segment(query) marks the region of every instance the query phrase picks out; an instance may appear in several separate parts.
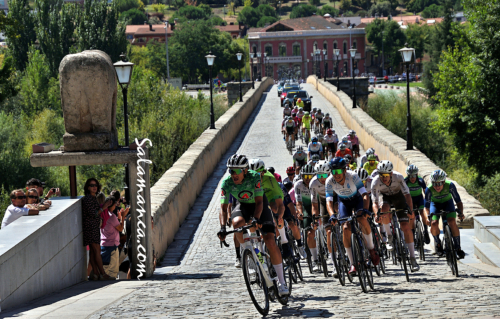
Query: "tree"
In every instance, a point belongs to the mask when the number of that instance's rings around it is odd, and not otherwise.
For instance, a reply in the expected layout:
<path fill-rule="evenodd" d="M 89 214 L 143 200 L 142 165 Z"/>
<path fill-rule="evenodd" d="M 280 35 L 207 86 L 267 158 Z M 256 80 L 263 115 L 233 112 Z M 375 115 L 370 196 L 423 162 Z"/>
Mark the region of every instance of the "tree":
<path fill-rule="evenodd" d="M 228 5 L 228 14 L 229 16 L 232 11 L 233 15 L 235 14 L 235 2 L 230 2 Z"/>
<path fill-rule="evenodd" d="M 251 27 L 256 27 L 259 20 L 261 19 L 262 15 L 258 10 L 250 6 L 245 6 L 238 14 L 238 16 L 237 21 Z"/>
<path fill-rule="evenodd" d="M 120 16 L 120 20 L 123 21 L 128 24 L 133 25 L 141 25 L 145 22 L 143 21 L 148 21 L 147 17 L 144 12 L 141 11 L 135 8 L 121 13 Z"/>
<path fill-rule="evenodd" d="M 368 12 L 368 15 L 371 16 L 375 17 L 377 15 L 380 17 L 382 14 L 385 18 L 389 16 L 391 12 L 391 3 L 388 1 L 383 1 L 372 5 Z"/>
<path fill-rule="evenodd" d="M 152 7 L 155 12 L 164 13 L 166 6 L 164 4 L 158 3 L 160 4 L 153 4 Z"/>
<path fill-rule="evenodd" d="M 189 20 L 207 19 L 211 17 L 209 12 L 207 16 L 207 11 L 202 8 L 193 6 L 185 6 L 181 8 L 173 15 L 174 18 L 178 18 L 183 17 Z"/>
<path fill-rule="evenodd" d="M 244 0 L 244 7 L 253 7 L 253 1 L 251 0 Z"/>
<path fill-rule="evenodd" d="M 497 105 L 500 98 L 500 83 L 498 79 L 498 71 L 500 67 L 500 44 L 494 30 L 500 30 L 500 1 L 463 0 L 462 4 L 468 19 L 469 26 L 464 30 L 455 28 L 455 45 L 444 52 L 434 77 L 438 107 L 439 120 L 435 124 L 435 129 L 444 134 L 450 134 L 461 157 L 467 160 L 468 165 L 474 167 L 480 175 L 492 176 L 497 172 L 500 164 L 500 127 L 498 121 L 500 117 L 500 110 Z"/>
<path fill-rule="evenodd" d="M 381 56 L 383 46 L 384 50 L 384 54 L 386 57 L 385 62 L 389 61 L 393 66 L 397 66 L 401 60 L 401 54 L 397 51 L 405 46 L 406 37 L 397 22 L 390 20 L 375 19 L 372 23 L 368 24 L 366 28 L 367 39 L 374 47 L 378 55 Z"/>
<path fill-rule="evenodd" d="M 277 17 L 276 10 L 269 5 L 267 4 L 262 4 L 258 6 L 257 9 L 263 17 L 264 16 L 273 17 Z"/>
<path fill-rule="evenodd" d="M 413 23 L 415 24 L 408 24 L 405 33 L 408 45 L 410 47 L 415 49 L 415 58 L 423 58 L 426 43 L 428 42 L 429 36 L 429 26 L 426 24 L 419 25 L 421 24 Z"/>
<path fill-rule="evenodd" d="M 309 3 L 312 5 L 316 6 L 320 5 L 321 1 L 320 3 L 320 0 L 309 0 Z"/>
<path fill-rule="evenodd" d="M 116 5 L 117 9 L 120 13 L 123 12 L 127 11 L 131 9 L 137 9 L 143 11 L 144 11 L 144 5 L 142 1 L 140 0 L 115 0 L 117 1 L 112 1 L 117 4 Z"/>
<path fill-rule="evenodd" d="M 425 8 L 422 12 L 422 17 L 425 18 L 435 18 L 443 16 L 444 9 L 443 6 L 433 4 L 428 7 Z"/>
<path fill-rule="evenodd" d="M 368 10 L 370 8 L 372 0 L 354 0 L 353 3 L 353 5 L 363 8 L 363 9 Z M 359 17 L 359 14 L 358 15 Z"/>
<path fill-rule="evenodd" d="M 339 15 L 339 11 L 333 7 L 332 7 L 328 5 L 325 5 L 315 13 L 319 16 L 324 16 L 325 14 L 329 14 L 333 17 L 335 17 Z"/>
<path fill-rule="evenodd" d="M 349 10 L 352 4 L 351 0 L 341 0 L 340 8 L 344 11 L 345 11 Z"/>
<path fill-rule="evenodd" d="M 9 3 L 9 8 L 8 19 L 12 21 L 12 24 L 6 24 L 5 27 L 7 39 L 7 44 L 10 49 L 11 54 L 13 55 L 16 68 L 21 71 L 24 70 L 28 61 L 28 51 L 30 46 L 36 41 L 35 24 L 34 14 L 29 6 L 28 0 L 11 0 Z"/>
<path fill-rule="evenodd" d="M 422 11 L 427 7 L 433 4 L 436 4 L 440 2 L 442 0 L 410 0 L 407 6 L 407 9 L 411 12 L 418 12 Z"/>
<path fill-rule="evenodd" d="M 267 25 L 270 25 L 278 21 L 278 18 L 269 16 L 264 16 L 258 21 L 257 26 L 258 27 L 263 27 Z"/>
<path fill-rule="evenodd" d="M 308 17 L 313 15 L 319 9 L 316 7 L 311 5 L 301 4 L 300 5 L 293 7 L 290 17 L 291 19 L 303 17 Z"/>

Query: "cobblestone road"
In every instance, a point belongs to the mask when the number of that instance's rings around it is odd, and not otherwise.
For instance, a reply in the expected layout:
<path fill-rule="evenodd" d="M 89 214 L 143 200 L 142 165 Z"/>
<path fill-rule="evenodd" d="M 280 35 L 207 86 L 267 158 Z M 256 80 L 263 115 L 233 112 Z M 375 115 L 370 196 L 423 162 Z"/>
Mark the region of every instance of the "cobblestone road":
<path fill-rule="evenodd" d="M 250 300 L 241 271 L 233 266 L 235 254 L 232 239 L 227 238 L 232 247 L 221 249 L 216 236 L 219 226 L 218 218 L 220 197 L 217 185 L 224 173 L 225 159 L 237 150 L 250 158 L 259 157 L 264 160 L 267 166 L 274 166 L 279 174 L 284 175 L 285 168 L 290 165 L 291 157 L 287 152 L 279 132 L 282 110 L 279 106 L 275 85 L 263 98 L 262 106 L 255 111 L 255 117 L 250 119 L 248 132 L 237 139 L 218 169 L 207 183 L 206 193 L 202 196 L 206 202 L 203 217 L 186 219 L 186 228 L 197 229 L 196 234 L 189 239 L 179 239 L 180 244 L 169 247 L 165 260 L 152 280 L 119 302 L 95 314 L 90 318 L 127 318 L 170 317 L 193 318 L 255 318 L 259 316 Z M 411 282 L 406 282 L 402 270 L 389 264 L 387 274 L 381 277 L 374 277 L 376 290 L 364 295 L 356 282 L 342 287 L 335 278 L 325 278 L 322 274 L 310 275 L 303 263 L 305 282 L 294 285 L 288 307 L 272 302 L 269 317 L 380 317 L 397 318 L 404 317 L 478 317 L 500 315 L 499 277 L 459 263 L 460 278 L 453 278 L 443 259 L 436 258 L 429 253 L 426 262 L 421 262 L 421 271 L 411 274 Z M 331 113 L 336 120 L 335 129 L 341 134 L 345 134 L 346 128 L 337 111 L 310 85 L 304 85 L 313 97 L 313 105 Z M 181 261 L 179 265 L 170 265 L 176 256 Z M 192 214 L 197 217 L 195 209 Z"/>

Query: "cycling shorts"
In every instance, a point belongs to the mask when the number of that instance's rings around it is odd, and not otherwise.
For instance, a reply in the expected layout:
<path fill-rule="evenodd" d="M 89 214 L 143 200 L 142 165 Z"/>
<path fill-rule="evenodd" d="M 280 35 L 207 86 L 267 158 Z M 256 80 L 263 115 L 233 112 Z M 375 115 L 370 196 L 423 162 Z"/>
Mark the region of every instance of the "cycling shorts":
<path fill-rule="evenodd" d="M 328 143 L 327 146 L 329 151 L 333 154 L 335 154 L 337 150 L 337 144 L 335 143 Z"/>
<path fill-rule="evenodd" d="M 439 220 L 441 216 L 439 215 L 435 215 L 435 213 L 441 210 L 452 212 L 453 213 L 448 213 L 445 218 L 456 218 L 457 216 L 455 207 L 453 199 L 450 199 L 450 200 L 443 203 L 439 203 L 431 202 L 430 205 L 430 215 L 432 220 Z"/>
<path fill-rule="evenodd" d="M 300 160 L 296 159 L 297 166 L 298 164 L 300 167 L 304 166 L 307 162 L 307 158 L 303 160 Z"/>
<path fill-rule="evenodd" d="M 312 214 L 312 203 L 310 213 L 308 211 L 306 216 L 306 210 L 303 210 L 303 213 L 304 217 L 303 222 L 304 228 L 305 228 L 311 225 L 313 221 Z M 319 199 L 317 205 L 318 203 L 319 212 L 320 216 L 328 215 L 327 209 L 326 206 L 326 199 L 322 200 L 323 199 Z M 323 217 L 323 226 L 329 225 L 328 224 L 329 217 Z"/>
<path fill-rule="evenodd" d="M 268 201 L 265 195 L 263 197 L 263 208 L 262 212 L 260 216 L 260 220 L 263 224 L 260 230 L 264 236 L 266 233 L 275 233 L 275 229 L 273 217 Z M 241 203 L 238 200 L 232 210 L 231 221 L 236 217 L 243 217 L 246 223 L 249 223 L 254 216 L 255 208 L 256 203 Z"/>
<path fill-rule="evenodd" d="M 294 134 L 295 130 L 295 128 L 293 127 L 286 127 L 286 130 L 287 134 L 291 135 Z"/>
<path fill-rule="evenodd" d="M 359 145 L 352 145 L 352 150 L 354 154 L 355 151 L 358 152 L 359 155 Z"/>
<path fill-rule="evenodd" d="M 422 194 L 419 195 L 414 197 L 412 197 L 413 207 L 415 207 L 419 209 L 423 209 L 424 207 L 424 199 Z"/>
<path fill-rule="evenodd" d="M 323 127 L 324 128 L 326 129 L 331 128 L 331 122 L 327 122 L 329 121 L 325 122 L 322 123 Z"/>
<path fill-rule="evenodd" d="M 408 209 L 408 205 L 407 205 L 405 197 L 401 191 L 393 195 L 390 195 L 382 194 L 383 198 L 383 203 L 391 204 L 394 206 L 396 210 Z M 396 214 L 400 222 L 405 222 L 409 221 L 409 218 L 406 212 L 401 211 Z"/>
<path fill-rule="evenodd" d="M 357 195 L 348 199 L 340 199 L 339 197 L 338 208 L 338 218 L 341 219 L 353 216 L 353 211 L 357 213 L 358 211 L 363 210 L 363 198 L 358 193 Z M 340 222 L 344 224 L 345 221 Z"/>

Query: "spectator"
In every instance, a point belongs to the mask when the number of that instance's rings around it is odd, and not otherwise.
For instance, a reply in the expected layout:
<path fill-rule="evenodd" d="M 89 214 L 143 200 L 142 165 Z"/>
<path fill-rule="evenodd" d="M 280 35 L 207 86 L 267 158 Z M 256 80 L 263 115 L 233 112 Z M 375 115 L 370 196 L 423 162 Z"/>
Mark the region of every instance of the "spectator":
<path fill-rule="evenodd" d="M 21 217 L 31 215 L 38 215 L 40 210 L 45 210 L 45 207 L 43 207 L 36 209 L 25 208 L 26 202 L 26 195 L 22 189 L 17 189 L 10 193 L 11 204 L 7 207 L 2 223 L 1 227 L 2 229 Z"/>
<path fill-rule="evenodd" d="M 26 190 L 28 190 L 32 188 L 36 188 L 39 196 L 42 197 L 43 195 L 43 187 L 46 185 L 39 180 L 35 178 L 32 178 L 26 182 Z M 48 201 L 49 206 L 50 204 L 51 206 L 51 202 L 47 200 L 49 200 L 50 197 L 55 195 L 57 196 L 61 196 L 61 193 L 59 188 L 51 188 L 46 195 L 46 196 L 43 197 L 44 201 Z"/>
<path fill-rule="evenodd" d="M 119 251 L 118 247 L 120 244 L 120 233 L 124 228 L 124 218 L 128 212 L 128 209 L 121 209 L 118 213 L 118 217 L 113 213 L 117 204 L 115 197 L 111 196 L 106 198 L 106 202 L 110 203 L 108 209 L 104 210 L 104 214 L 109 216 L 105 226 L 101 230 L 101 255 L 104 271 L 112 278 L 116 279 L 119 269 Z"/>
<path fill-rule="evenodd" d="M 24 207 L 31 209 L 37 209 L 42 208 L 42 210 L 44 210 L 48 209 L 50 205 L 48 204 L 40 204 L 40 200 L 39 195 L 37 189 L 33 188 L 32 188 L 28 190 L 27 195 L 27 203 Z"/>
<path fill-rule="evenodd" d="M 100 214 L 110 206 L 111 202 L 106 201 L 101 208 L 96 198 L 101 189 L 101 186 L 96 178 L 91 178 L 86 181 L 84 188 L 85 196 L 82 200 L 83 239 L 83 246 L 89 246 L 89 263 L 91 264 L 93 273 L 89 278 L 91 280 L 108 280 L 112 278 L 105 273 L 102 262 L 100 251 Z"/>
<path fill-rule="evenodd" d="M 103 210 L 100 214 L 101 221 L 100 223 L 100 227 L 101 229 L 105 227 L 106 225 L 107 220 L 109 219 L 109 215 L 108 214 L 107 215 L 105 210 Z M 96 199 L 100 206 L 101 209 L 106 201 L 106 197 L 103 192 L 99 192 L 96 196 Z"/>

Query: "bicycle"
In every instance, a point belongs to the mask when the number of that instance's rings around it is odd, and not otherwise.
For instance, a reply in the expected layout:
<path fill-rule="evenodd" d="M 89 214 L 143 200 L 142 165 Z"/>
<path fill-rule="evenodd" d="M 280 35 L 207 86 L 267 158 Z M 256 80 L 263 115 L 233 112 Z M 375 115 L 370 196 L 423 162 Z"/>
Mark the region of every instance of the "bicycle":
<path fill-rule="evenodd" d="M 376 272 L 377 276 L 381 276 L 381 273 L 385 274 L 386 273 L 385 262 L 385 256 L 387 256 L 387 250 L 385 244 L 386 243 L 383 243 L 382 237 L 377 226 L 375 224 L 371 215 L 368 219 L 369 224 L 372 232 L 372 235 L 374 246 L 375 251 L 377 251 L 380 257 L 380 261 L 378 265 L 374 267 Z"/>
<path fill-rule="evenodd" d="M 307 146 L 309 144 L 310 136 L 310 129 L 308 128 L 306 128 L 304 134 L 304 142 Z"/>
<path fill-rule="evenodd" d="M 327 239 L 325 229 L 325 225 L 323 225 L 322 219 L 326 217 L 329 218 L 329 215 L 317 216 L 313 215 L 313 222 L 318 221 L 317 230 L 316 228 L 315 234 L 316 246 L 318 250 L 318 255 L 319 261 L 318 265 L 320 269 L 323 273 L 325 277 L 328 277 L 328 267 L 327 262 L 329 253 L 327 243 Z"/>
<path fill-rule="evenodd" d="M 293 266 L 293 270 L 295 273 L 295 277 L 291 277 L 295 284 L 298 282 L 297 277 L 300 281 L 304 281 L 302 270 L 300 263 L 301 255 L 300 255 L 298 247 L 294 239 L 293 234 L 290 228 L 288 226 L 287 229 L 287 237 L 293 239 L 288 241 L 291 246 L 292 254 L 294 262 Z"/>
<path fill-rule="evenodd" d="M 333 258 L 334 265 L 337 271 L 339 281 L 342 286 L 345 286 L 345 277 L 347 276 L 349 281 L 352 283 L 353 282 L 353 278 L 352 274 L 349 274 L 349 269 L 350 263 L 346 253 L 342 238 L 343 234 L 339 223 L 334 224 L 336 225 L 331 225 L 331 241 Z"/>
<path fill-rule="evenodd" d="M 451 269 L 452 273 L 455 277 L 459 277 L 457 261 L 457 253 L 455 247 L 453 243 L 453 239 L 450 227 L 449 227 L 446 216 L 450 213 L 454 213 L 449 211 L 441 210 L 437 211 L 439 212 L 434 213 L 435 215 L 442 216 L 443 224 L 444 242 L 443 249 L 445 253 L 447 262 Z"/>
<path fill-rule="evenodd" d="M 415 249 L 420 252 L 419 253 L 419 259 L 423 261 L 425 261 L 425 251 L 424 247 L 425 245 L 423 231 L 424 231 L 424 227 L 420 217 L 419 210 L 418 208 L 414 208 L 413 212 L 415 213 L 416 224 L 415 231 L 414 241 L 415 243 Z"/>

